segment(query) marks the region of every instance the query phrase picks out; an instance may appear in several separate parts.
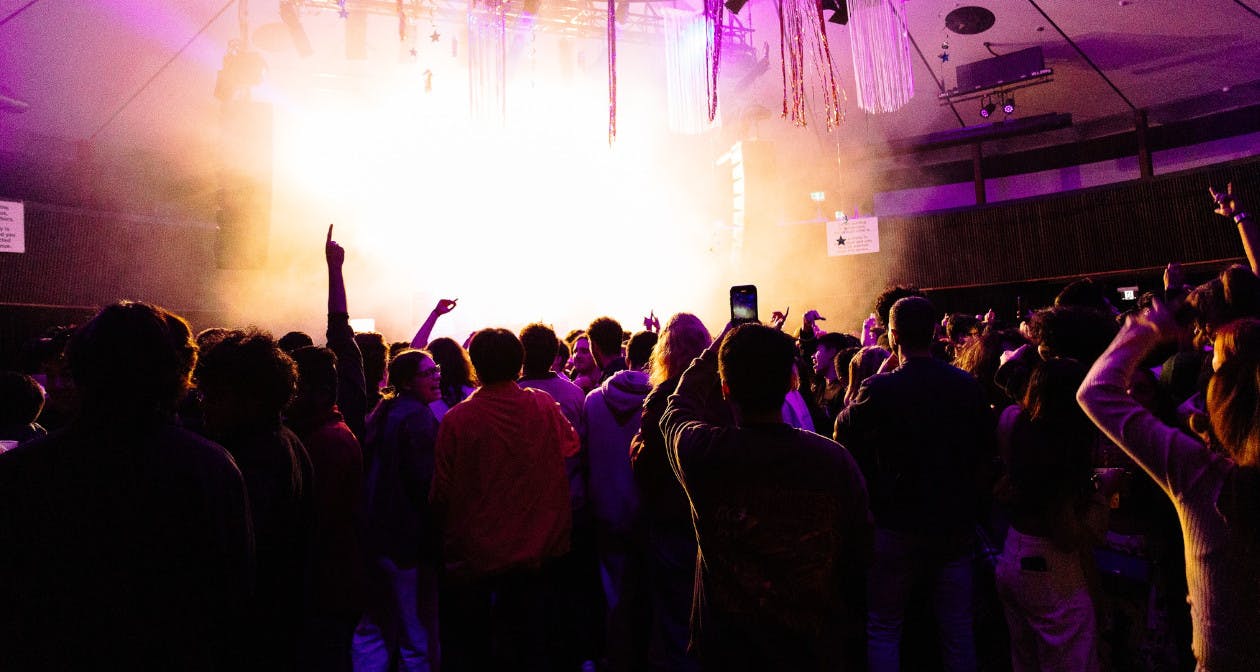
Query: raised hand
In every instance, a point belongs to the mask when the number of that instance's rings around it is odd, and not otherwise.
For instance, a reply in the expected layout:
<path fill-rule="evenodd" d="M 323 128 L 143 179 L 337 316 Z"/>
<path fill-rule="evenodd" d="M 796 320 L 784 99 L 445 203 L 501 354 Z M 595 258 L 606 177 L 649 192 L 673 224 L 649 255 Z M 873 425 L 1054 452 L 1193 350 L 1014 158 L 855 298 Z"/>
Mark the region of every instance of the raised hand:
<path fill-rule="evenodd" d="M 326 241 L 325 252 L 327 264 L 331 267 L 339 267 L 344 264 L 345 254 L 345 250 L 337 242 L 333 240 L 333 233 L 334 225 L 330 224 L 328 228 Z"/>
<path fill-rule="evenodd" d="M 452 311 L 456 306 L 459 299 L 440 299 L 434 307 L 432 312 L 437 315 L 444 315 Z"/>
<path fill-rule="evenodd" d="M 1222 192 L 1216 191 L 1213 187 L 1209 186 L 1209 192 L 1216 204 L 1215 213 L 1227 217 L 1232 217 L 1241 210 L 1232 192 L 1232 182 L 1227 184 L 1227 189 Z"/>
<path fill-rule="evenodd" d="M 790 306 L 787 306 L 784 311 L 773 311 L 771 319 L 771 326 L 777 330 L 782 330 L 785 324 L 787 316 L 790 314 Z"/>
<path fill-rule="evenodd" d="M 651 310 L 649 316 L 643 318 L 644 329 L 647 331 L 658 333 L 660 332 L 660 321 L 654 314 L 654 310 Z"/>

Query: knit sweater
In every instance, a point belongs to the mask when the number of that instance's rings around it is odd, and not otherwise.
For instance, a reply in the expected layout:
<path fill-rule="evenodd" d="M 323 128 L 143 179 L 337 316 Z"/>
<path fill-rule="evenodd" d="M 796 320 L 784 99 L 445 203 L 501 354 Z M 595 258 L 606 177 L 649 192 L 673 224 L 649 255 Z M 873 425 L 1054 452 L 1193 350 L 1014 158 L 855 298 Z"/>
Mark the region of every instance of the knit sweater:
<path fill-rule="evenodd" d="M 1260 620 L 1260 572 L 1256 571 L 1255 551 L 1246 549 L 1242 539 L 1233 536 L 1218 506 L 1222 489 L 1239 468 L 1232 460 L 1207 450 L 1198 440 L 1164 424 L 1127 394 L 1128 382 L 1139 362 L 1158 343 L 1158 333 L 1148 325 L 1128 323 L 1093 366 L 1077 395 L 1088 416 L 1158 484 L 1174 503 L 1183 530 L 1188 589 L 1193 627 L 1193 650 L 1202 671 L 1254 670 L 1260 662 L 1260 638 L 1255 637 Z"/>

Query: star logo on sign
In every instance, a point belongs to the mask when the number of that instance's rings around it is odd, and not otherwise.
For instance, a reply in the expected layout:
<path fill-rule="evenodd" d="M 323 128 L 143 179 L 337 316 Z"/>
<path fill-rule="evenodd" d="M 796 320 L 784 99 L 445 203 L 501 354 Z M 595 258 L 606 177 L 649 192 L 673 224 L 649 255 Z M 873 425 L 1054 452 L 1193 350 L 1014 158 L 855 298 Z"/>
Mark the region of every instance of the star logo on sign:
<path fill-rule="evenodd" d="M 844 238 L 839 236 L 836 240 L 837 245 L 843 246 L 846 242 Z"/>
<path fill-rule="evenodd" d="M 441 36 L 439 32 L 435 29 L 429 37 L 430 37 L 431 42 L 438 42 Z"/>

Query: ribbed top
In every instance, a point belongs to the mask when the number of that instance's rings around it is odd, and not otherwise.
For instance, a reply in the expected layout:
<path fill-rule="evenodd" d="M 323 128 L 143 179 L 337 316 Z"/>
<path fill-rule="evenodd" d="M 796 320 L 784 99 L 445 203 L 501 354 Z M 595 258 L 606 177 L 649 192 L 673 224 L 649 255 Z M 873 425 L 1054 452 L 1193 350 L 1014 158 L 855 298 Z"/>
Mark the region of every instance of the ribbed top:
<path fill-rule="evenodd" d="M 1176 507 L 1183 531 L 1188 588 L 1193 628 L 1193 650 L 1202 670 L 1254 670 L 1260 661 L 1260 630 L 1260 563 L 1232 535 L 1217 505 L 1223 484 L 1237 466 L 1230 459 L 1212 452 L 1194 438 L 1161 422 L 1128 394 L 1128 381 L 1140 361 L 1160 339 L 1151 326 L 1129 323 L 1091 369 L 1077 396 L 1088 416 L 1166 492 Z"/>

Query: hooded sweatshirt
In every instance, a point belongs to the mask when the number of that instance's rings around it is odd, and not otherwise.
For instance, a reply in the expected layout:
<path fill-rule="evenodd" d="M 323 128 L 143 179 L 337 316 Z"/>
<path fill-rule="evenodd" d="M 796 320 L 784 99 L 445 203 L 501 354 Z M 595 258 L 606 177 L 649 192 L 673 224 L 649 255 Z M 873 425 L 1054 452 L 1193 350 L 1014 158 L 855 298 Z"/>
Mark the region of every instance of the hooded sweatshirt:
<path fill-rule="evenodd" d="M 596 520 L 600 526 L 614 533 L 627 533 L 637 521 L 639 509 L 639 493 L 633 477 L 629 454 L 631 441 L 640 428 L 643 403 L 651 388 L 647 373 L 635 370 L 624 370 L 616 373 L 587 395 L 584 406 L 585 417 L 583 439 L 589 457 L 588 496 Z"/>

